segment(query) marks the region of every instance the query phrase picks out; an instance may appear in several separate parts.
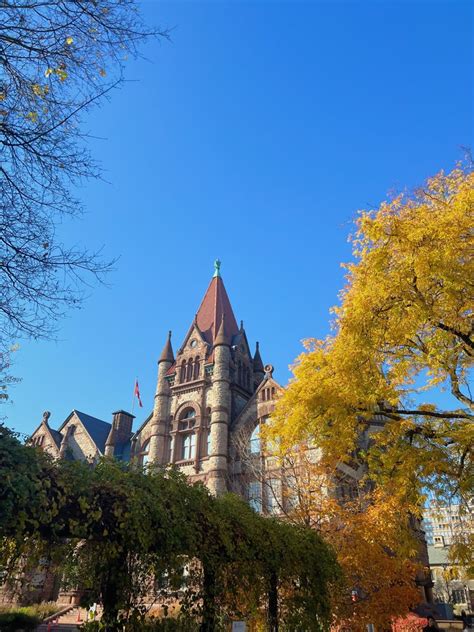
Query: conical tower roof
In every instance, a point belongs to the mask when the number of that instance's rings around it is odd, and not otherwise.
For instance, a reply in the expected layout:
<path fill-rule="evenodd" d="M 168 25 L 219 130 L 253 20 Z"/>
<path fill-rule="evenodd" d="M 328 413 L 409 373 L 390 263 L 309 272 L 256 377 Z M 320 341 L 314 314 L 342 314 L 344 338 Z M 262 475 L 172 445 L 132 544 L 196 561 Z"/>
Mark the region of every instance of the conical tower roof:
<path fill-rule="evenodd" d="M 253 368 L 255 372 L 259 372 L 264 373 L 264 368 L 259 348 L 259 342 L 257 342 L 256 345 L 256 349 L 255 354 L 253 360 Z"/>
<path fill-rule="evenodd" d="M 222 279 L 220 275 L 220 263 L 216 263 L 216 271 L 209 285 L 196 315 L 196 323 L 204 338 L 211 346 L 214 345 L 221 323 L 223 323 L 225 339 L 230 342 L 235 335 L 239 333 L 239 328 L 237 324 L 233 310 Z"/>
<path fill-rule="evenodd" d="M 160 356 L 159 361 L 160 362 L 166 361 L 169 362 L 174 362 L 174 356 L 172 347 L 171 342 L 171 331 L 169 331 L 167 340 Z"/>

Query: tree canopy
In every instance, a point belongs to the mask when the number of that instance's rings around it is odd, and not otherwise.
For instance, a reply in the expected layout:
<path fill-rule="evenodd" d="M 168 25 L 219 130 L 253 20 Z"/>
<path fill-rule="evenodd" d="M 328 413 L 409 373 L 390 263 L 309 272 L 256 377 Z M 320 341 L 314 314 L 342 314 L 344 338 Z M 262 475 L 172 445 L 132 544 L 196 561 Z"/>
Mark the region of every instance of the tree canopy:
<path fill-rule="evenodd" d="M 26 559 L 34 567 L 40 560 L 64 574 L 72 585 L 88 589 L 88 598 L 103 603 L 106 629 L 136 629 L 145 614 L 145 603 L 158 596 L 165 605 L 169 599 L 180 602 L 183 617 L 198 622 L 202 630 L 219 630 L 222 623 L 234 617 L 263 617 L 271 630 L 276 630 L 280 622 L 298 621 L 308 630 L 328 629 L 331 619 L 329 589 L 341 577 L 334 553 L 313 530 L 268 519 L 253 512 L 243 500 L 230 494 L 215 499 L 203 484 L 189 485 L 178 471 L 148 467 L 146 471 L 140 467 L 105 458 L 94 468 L 90 464 L 65 460 L 53 461 L 38 448 L 23 445 L 4 427 L 0 447 L 0 476 L 9 483 L 0 495 L 0 570 L 8 570 L 13 581 L 24 577 Z"/>
<path fill-rule="evenodd" d="M 294 378 L 279 402 L 271 431 L 287 448 L 301 440 L 308 440 L 320 446 L 326 463 L 348 462 L 359 459 L 369 464 L 369 476 L 387 491 L 404 495 L 404 500 L 414 511 L 418 511 L 425 491 L 430 489 L 440 496 L 468 496 L 473 490 L 472 447 L 474 443 L 473 400 L 468 381 L 474 354 L 473 289 L 474 270 L 473 245 L 474 175 L 470 169 L 459 166 L 449 173 L 440 172 L 412 194 L 403 193 L 384 203 L 377 210 L 360 212 L 354 239 L 354 262 L 347 264 L 347 282 L 341 294 L 340 305 L 335 308 L 334 333 L 323 340 L 306 340 L 306 352 L 299 357 L 294 367 Z M 361 434 L 369 428 L 375 429 L 374 421 L 378 423 L 378 432 L 371 432 L 367 450 L 362 450 L 359 441 Z M 454 405 L 442 405 L 440 395 L 446 389 Z"/>

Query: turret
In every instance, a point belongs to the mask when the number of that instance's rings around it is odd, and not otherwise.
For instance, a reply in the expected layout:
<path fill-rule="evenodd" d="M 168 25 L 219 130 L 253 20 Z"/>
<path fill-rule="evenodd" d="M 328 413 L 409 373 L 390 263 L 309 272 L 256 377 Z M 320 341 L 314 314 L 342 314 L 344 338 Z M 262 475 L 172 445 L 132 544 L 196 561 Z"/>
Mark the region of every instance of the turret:
<path fill-rule="evenodd" d="M 256 383 L 256 386 L 258 386 L 264 378 L 265 374 L 264 366 L 262 360 L 259 349 L 259 341 L 256 344 L 256 349 L 253 360 L 253 369 L 254 379 Z"/>
<path fill-rule="evenodd" d="M 228 440 L 230 413 L 230 376 L 229 378 L 231 356 L 230 347 L 230 342 L 225 333 L 225 319 L 223 315 L 214 343 L 214 367 L 212 381 L 213 398 L 214 404 L 211 408 L 210 439 L 210 447 L 208 477 L 208 486 L 212 493 L 217 495 L 227 491 L 228 456 Z"/>
<path fill-rule="evenodd" d="M 174 362 L 174 356 L 171 341 L 171 332 L 170 330 L 158 362 L 158 374 L 157 385 L 154 404 L 153 419 L 151 425 L 150 448 L 150 461 L 162 464 L 165 462 L 165 452 L 167 444 L 167 425 L 169 417 L 169 409 L 171 393 L 169 384 L 166 378 L 166 374 Z"/>

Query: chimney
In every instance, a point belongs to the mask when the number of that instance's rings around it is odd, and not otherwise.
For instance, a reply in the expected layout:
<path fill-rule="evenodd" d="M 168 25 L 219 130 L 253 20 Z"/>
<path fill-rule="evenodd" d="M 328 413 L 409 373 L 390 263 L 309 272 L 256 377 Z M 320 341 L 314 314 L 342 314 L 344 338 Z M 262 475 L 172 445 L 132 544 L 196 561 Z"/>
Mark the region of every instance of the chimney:
<path fill-rule="evenodd" d="M 130 438 L 132 434 L 132 427 L 134 415 L 122 410 L 120 410 L 113 413 L 112 425 L 106 441 L 105 450 L 105 455 L 109 456 L 113 456 L 115 446 L 126 443 Z"/>

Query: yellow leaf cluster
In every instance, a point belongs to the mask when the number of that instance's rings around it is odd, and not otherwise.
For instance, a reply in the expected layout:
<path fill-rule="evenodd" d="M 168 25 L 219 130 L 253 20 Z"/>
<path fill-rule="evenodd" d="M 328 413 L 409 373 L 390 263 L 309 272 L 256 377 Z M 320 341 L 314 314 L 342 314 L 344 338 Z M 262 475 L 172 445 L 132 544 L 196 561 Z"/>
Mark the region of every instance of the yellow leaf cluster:
<path fill-rule="evenodd" d="M 48 67 L 45 72 L 45 77 L 47 78 L 51 76 L 51 75 L 55 75 L 59 78 L 61 82 L 63 82 L 67 79 L 68 75 L 66 68 L 64 64 L 63 64 L 57 68 L 54 68 Z"/>

